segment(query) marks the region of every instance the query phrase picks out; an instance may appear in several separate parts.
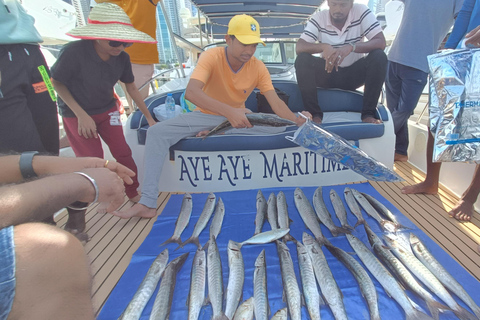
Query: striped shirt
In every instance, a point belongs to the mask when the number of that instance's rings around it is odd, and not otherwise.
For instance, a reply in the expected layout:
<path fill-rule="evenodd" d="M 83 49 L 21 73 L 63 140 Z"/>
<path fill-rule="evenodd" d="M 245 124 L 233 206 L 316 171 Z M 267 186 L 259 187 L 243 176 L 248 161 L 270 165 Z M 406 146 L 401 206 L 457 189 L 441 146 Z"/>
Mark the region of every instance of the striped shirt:
<path fill-rule="evenodd" d="M 300 38 L 310 43 L 320 42 L 332 45 L 334 47 L 339 47 L 345 44 L 362 42 L 365 37 L 369 40 L 382 31 L 382 29 L 374 14 L 369 10 L 367 6 L 355 2 L 348 15 L 344 26 L 341 30 L 334 26 L 331 21 L 329 10 L 327 9 L 315 13 L 308 22 Z M 341 63 L 340 67 L 346 67 L 351 65 L 360 58 L 364 57 L 364 53 L 355 53 L 351 52 Z"/>

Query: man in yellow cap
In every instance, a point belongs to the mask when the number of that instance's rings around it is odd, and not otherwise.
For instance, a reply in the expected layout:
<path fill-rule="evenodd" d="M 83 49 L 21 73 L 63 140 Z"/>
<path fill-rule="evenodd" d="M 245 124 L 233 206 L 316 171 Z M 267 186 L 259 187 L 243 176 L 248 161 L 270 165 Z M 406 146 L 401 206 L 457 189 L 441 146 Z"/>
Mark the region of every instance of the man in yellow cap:
<path fill-rule="evenodd" d="M 258 134 L 259 130 L 253 127 L 244 114 L 252 112 L 245 107 L 245 102 L 254 88 L 258 88 L 265 97 L 275 113 L 281 117 L 293 121 L 298 125 L 304 124 L 305 119 L 296 116 L 278 96 L 275 91 L 268 71 L 265 65 L 253 56 L 259 43 L 264 44 L 260 37 L 260 28 L 258 22 L 253 18 L 247 15 L 237 15 L 230 20 L 226 39 L 227 47 L 217 47 L 203 52 L 186 88 L 185 97 L 197 106 L 196 110 L 162 122 L 148 129 L 145 151 L 145 171 L 140 202 L 126 211 L 113 213 L 124 218 L 129 218 L 135 216 L 149 218 L 156 216 L 156 207 L 159 190 L 158 186 L 164 161 L 172 145 L 184 138 L 202 134 L 206 130 L 210 130 L 227 119 L 234 128 L 246 128 L 245 133 Z M 310 118 L 309 113 L 304 114 Z"/>

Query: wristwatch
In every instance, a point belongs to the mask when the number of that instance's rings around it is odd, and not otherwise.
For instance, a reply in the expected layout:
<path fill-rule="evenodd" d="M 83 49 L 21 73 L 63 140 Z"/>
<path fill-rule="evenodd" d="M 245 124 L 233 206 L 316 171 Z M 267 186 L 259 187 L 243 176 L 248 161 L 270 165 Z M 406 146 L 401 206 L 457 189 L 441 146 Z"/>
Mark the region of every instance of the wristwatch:
<path fill-rule="evenodd" d="M 355 52 L 356 46 L 357 45 L 353 42 L 349 44 L 353 47 L 352 52 Z"/>

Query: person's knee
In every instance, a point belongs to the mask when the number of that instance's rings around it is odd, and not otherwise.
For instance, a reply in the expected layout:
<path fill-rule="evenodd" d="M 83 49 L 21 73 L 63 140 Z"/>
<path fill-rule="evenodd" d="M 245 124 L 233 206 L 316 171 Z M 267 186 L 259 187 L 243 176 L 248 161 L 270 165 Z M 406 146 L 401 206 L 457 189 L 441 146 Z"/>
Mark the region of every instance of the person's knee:
<path fill-rule="evenodd" d="M 378 49 L 374 49 L 368 54 L 366 59 L 371 63 L 372 63 L 378 67 L 381 67 L 387 69 L 388 61 L 387 55 L 385 54 L 384 50 Z"/>
<path fill-rule="evenodd" d="M 299 54 L 298 54 L 296 59 L 295 62 L 295 66 L 296 70 L 301 69 L 309 68 L 310 69 L 315 60 L 313 56 L 312 55 L 308 53 L 303 52 Z"/>

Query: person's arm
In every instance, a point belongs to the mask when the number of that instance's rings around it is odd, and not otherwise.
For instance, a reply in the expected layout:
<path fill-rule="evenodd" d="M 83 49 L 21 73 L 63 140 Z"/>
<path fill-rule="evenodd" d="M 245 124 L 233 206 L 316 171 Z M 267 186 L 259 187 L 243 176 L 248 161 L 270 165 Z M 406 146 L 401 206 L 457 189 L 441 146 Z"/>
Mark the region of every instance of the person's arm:
<path fill-rule="evenodd" d="M 296 47 L 296 51 L 297 55 L 301 53 L 307 53 L 312 54 L 321 53 L 325 51 L 327 51 L 327 52 L 334 49 L 333 48 L 330 44 L 322 43 L 312 43 L 308 42 L 303 39 L 299 38 L 297 42 Z"/>
<path fill-rule="evenodd" d="M 200 108 L 207 110 L 226 117 L 234 128 L 239 128 L 252 127 L 252 126 L 244 114 L 252 112 L 246 108 L 235 108 L 210 97 L 202 90 L 204 84 L 202 81 L 195 79 L 190 79 L 185 92 L 185 98 Z"/>
<path fill-rule="evenodd" d="M 146 118 L 149 125 L 151 126 L 155 124 L 156 123 L 146 105 L 142 97 L 135 84 L 133 82 L 131 83 L 125 83 L 125 86 L 128 93 L 131 97 L 139 109 L 143 114 Z"/>
<path fill-rule="evenodd" d="M 52 79 L 52 83 L 57 93 L 61 98 L 74 113 L 78 120 L 78 134 L 86 138 L 98 138 L 96 126 L 95 122 L 77 102 L 73 97 L 70 91 L 62 82 Z"/>
<path fill-rule="evenodd" d="M 306 120 L 302 117 L 300 117 L 292 112 L 285 103 L 285 102 L 280 99 L 275 91 L 276 90 L 270 90 L 266 92 L 265 91 L 264 95 L 275 114 L 285 119 L 295 122 L 297 126 L 301 126 Z M 302 113 L 308 118 L 312 118 L 310 112 L 303 111 Z"/>
<path fill-rule="evenodd" d="M 454 25 L 453 29 L 444 46 L 446 50 L 447 49 L 455 49 L 464 36 L 467 31 L 473 9 L 475 5 L 475 0 L 465 0 L 460 11 L 457 16 Z"/>
<path fill-rule="evenodd" d="M 479 46 L 480 48 L 480 26 L 477 26 L 477 27 L 468 33 L 466 35 L 466 40 L 465 44 L 467 45 L 469 44 L 474 46 L 478 48 Z"/>
<path fill-rule="evenodd" d="M 24 223 L 34 221 L 40 221 L 50 216 L 54 213 L 75 201 L 92 202 L 95 198 L 96 191 L 93 184 L 88 178 L 76 173 L 70 173 L 52 176 L 21 184 L 5 186 L 0 188 L 0 228 Z M 98 201 L 111 203 L 106 211 L 111 212 L 120 206 L 124 200 L 124 188 L 123 181 L 113 172 L 104 168 L 102 169 L 86 169 L 82 171 L 94 180 L 98 189 Z"/>

